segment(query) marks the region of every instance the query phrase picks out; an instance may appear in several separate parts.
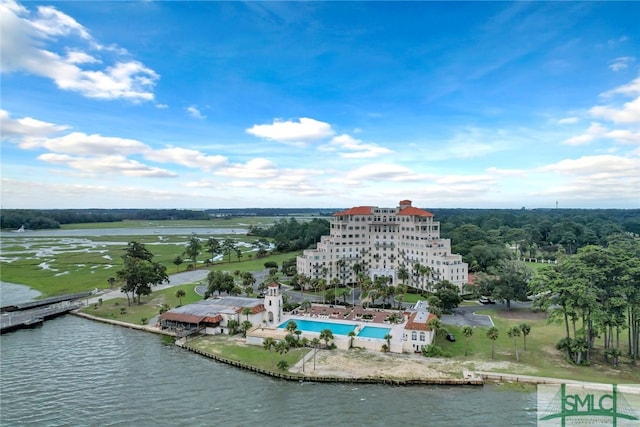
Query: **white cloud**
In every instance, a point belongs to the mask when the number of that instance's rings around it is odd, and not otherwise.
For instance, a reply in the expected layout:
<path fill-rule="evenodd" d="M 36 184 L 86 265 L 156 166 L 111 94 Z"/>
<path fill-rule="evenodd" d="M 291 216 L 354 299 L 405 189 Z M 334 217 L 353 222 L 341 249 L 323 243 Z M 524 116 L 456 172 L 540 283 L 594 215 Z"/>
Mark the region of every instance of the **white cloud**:
<path fill-rule="evenodd" d="M 203 115 L 197 107 L 192 105 L 192 106 L 187 107 L 186 110 L 191 117 L 199 119 L 204 119 L 207 117 Z"/>
<path fill-rule="evenodd" d="M 244 164 L 234 164 L 228 167 L 215 171 L 216 175 L 245 179 L 250 178 L 256 178 L 261 179 L 274 177 L 278 175 L 278 170 L 275 164 L 269 160 L 262 158 L 255 158 Z"/>
<path fill-rule="evenodd" d="M 343 158 L 370 158 L 393 153 L 393 151 L 384 147 L 381 147 L 375 144 L 365 144 L 360 140 L 354 138 L 347 134 L 343 134 L 334 137 L 327 145 L 318 148 L 322 151 L 340 151 L 339 156 Z"/>
<path fill-rule="evenodd" d="M 105 174 L 112 174 L 122 175 L 130 177 L 177 177 L 175 173 L 170 171 L 145 165 L 137 161 L 127 158 L 123 156 L 113 155 L 97 157 L 86 157 L 72 156 L 65 154 L 47 153 L 38 156 L 38 159 L 47 163 L 66 166 L 83 174 L 89 176 L 99 176 Z"/>
<path fill-rule="evenodd" d="M 336 178 L 330 181 L 337 182 L 344 182 L 352 184 L 357 184 L 368 181 L 386 181 L 401 182 L 425 180 L 434 178 L 431 175 L 419 174 L 408 168 L 400 165 L 392 164 L 372 163 L 348 172 L 342 178 Z"/>
<path fill-rule="evenodd" d="M 564 144 L 569 145 L 580 145 L 588 143 L 596 139 L 602 137 L 606 133 L 607 129 L 600 124 L 596 122 L 592 122 L 589 128 L 583 134 L 569 138 L 564 141 Z"/>
<path fill-rule="evenodd" d="M 635 96 L 640 95 L 640 77 L 638 77 L 626 85 L 623 85 L 612 90 L 604 92 L 599 96 L 606 98 L 612 97 L 612 96 L 616 95 Z"/>
<path fill-rule="evenodd" d="M 598 106 L 592 107 L 589 111 L 590 114 L 595 117 L 605 119 L 617 123 L 640 123 L 640 97 L 639 97 L 629 102 L 625 103 L 619 108 L 612 106 Z"/>
<path fill-rule="evenodd" d="M 330 124 L 312 119 L 303 117 L 297 122 L 276 120 L 271 124 L 255 125 L 245 131 L 258 137 L 280 142 L 289 143 L 306 143 L 315 141 L 329 137 L 334 134 Z"/>
<path fill-rule="evenodd" d="M 635 57 L 618 57 L 611 62 L 609 66 L 610 69 L 615 72 L 623 70 L 628 68 L 630 64 L 631 64 L 635 61 Z"/>
<path fill-rule="evenodd" d="M 565 124 L 574 124 L 578 122 L 580 118 L 576 117 L 567 117 L 558 120 L 557 123 L 562 125 Z"/>
<path fill-rule="evenodd" d="M 182 165 L 191 168 L 199 168 L 207 171 L 216 168 L 227 167 L 228 161 L 226 157 L 219 155 L 210 156 L 196 150 L 182 148 L 180 147 L 169 148 L 154 150 L 149 150 L 144 153 L 144 157 L 149 160 L 161 163 L 173 163 Z"/>
<path fill-rule="evenodd" d="M 591 177 L 597 174 L 608 173 L 616 173 L 622 176 L 628 176 L 632 174 L 638 175 L 638 168 L 640 164 L 638 159 L 627 158 L 611 155 L 598 155 L 594 156 L 584 156 L 577 159 L 566 159 L 550 165 L 539 168 L 540 171 L 547 172 L 554 172 L 563 175 L 579 175 Z"/>
<path fill-rule="evenodd" d="M 8 111 L 0 109 L 0 129 L 2 129 L 1 135 L 2 139 L 10 139 L 14 137 L 25 137 L 38 138 L 57 133 L 68 129 L 68 126 L 55 124 L 42 121 L 30 117 L 26 117 L 19 119 L 11 119 Z"/>
<path fill-rule="evenodd" d="M 45 148 L 52 152 L 79 155 L 89 155 L 93 156 L 108 155 L 126 155 L 138 153 L 148 150 L 146 145 L 136 140 L 116 137 L 107 137 L 95 134 L 89 135 L 79 132 L 74 132 L 57 138 L 39 139 L 26 139 L 21 142 L 19 146 L 26 149 Z"/>
<path fill-rule="evenodd" d="M 640 143 L 640 132 L 623 129 L 613 130 L 605 134 L 606 137 L 617 141 L 621 143 L 631 144 Z"/>
<path fill-rule="evenodd" d="M 538 171 L 546 176 L 550 173 L 557 174 L 544 188 L 544 190 L 536 192 L 535 195 L 550 195 L 557 199 L 572 200 L 576 203 L 587 201 L 596 201 L 600 202 L 613 200 L 618 203 L 625 201 L 637 205 L 640 192 L 640 161 L 637 157 L 633 158 L 611 155 L 599 155 L 595 156 L 586 156 L 575 159 L 566 159 L 556 163 L 539 168 Z"/>
<path fill-rule="evenodd" d="M 126 99 L 136 102 L 153 100 L 154 96 L 152 90 L 159 77 L 154 71 L 137 61 L 117 58 L 114 64 L 101 69 L 83 69 L 80 65 L 101 63 L 103 61 L 77 47 L 79 43 L 87 45 L 86 49 L 99 51 L 104 48 L 92 40 L 88 31 L 71 17 L 51 7 L 38 7 L 34 13 L 12 1 L 0 2 L 0 71 L 5 72 L 23 71 L 35 75 L 52 79 L 60 89 L 78 92 L 89 98 L 110 99 Z M 114 48 L 108 48 L 113 53 L 123 53 Z M 54 52 L 55 48 L 60 49 L 61 54 Z"/>

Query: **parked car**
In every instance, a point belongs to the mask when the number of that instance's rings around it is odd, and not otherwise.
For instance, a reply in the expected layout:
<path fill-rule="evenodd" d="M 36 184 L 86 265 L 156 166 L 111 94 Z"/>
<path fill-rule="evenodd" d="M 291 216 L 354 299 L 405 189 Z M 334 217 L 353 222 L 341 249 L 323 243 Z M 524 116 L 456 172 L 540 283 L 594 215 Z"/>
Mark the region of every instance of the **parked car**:
<path fill-rule="evenodd" d="M 480 303 L 485 304 L 495 304 L 495 301 L 494 301 L 487 297 L 483 296 L 479 299 L 479 301 Z"/>
<path fill-rule="evenodd" d="M 456 340 L 454 335 L 450 333 L 449 332 L 446 336 L 446 340 L 450 341 L 451 342 L 455 342 Z"/>

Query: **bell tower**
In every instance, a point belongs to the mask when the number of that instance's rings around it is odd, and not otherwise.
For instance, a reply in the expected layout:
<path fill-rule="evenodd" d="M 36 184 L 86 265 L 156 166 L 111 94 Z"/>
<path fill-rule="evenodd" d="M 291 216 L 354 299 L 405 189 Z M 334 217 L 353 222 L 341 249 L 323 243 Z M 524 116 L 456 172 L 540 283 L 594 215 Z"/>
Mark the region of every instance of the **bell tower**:
<path fill-rule="evenodd" d="M 283 303 L 282 294 L 280 293 L 280 289 L 279 284 L 274 282 L 268 286 L 267 294 L 265 297 L 264 305 L 266 310 L 267 316 L 267 323 L 271 324 L 275 322 L 279 324 L 281 320 L 282 316 L 282 307 Z"/>

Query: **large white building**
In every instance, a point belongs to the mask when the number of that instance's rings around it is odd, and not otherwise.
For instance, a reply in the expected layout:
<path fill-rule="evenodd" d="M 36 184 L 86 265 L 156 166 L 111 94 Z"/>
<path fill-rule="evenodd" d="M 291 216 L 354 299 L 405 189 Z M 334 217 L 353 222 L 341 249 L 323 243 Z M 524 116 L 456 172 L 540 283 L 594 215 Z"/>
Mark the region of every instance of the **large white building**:
<path fill-rule="evenodd" d="M 374 280 L 380 276 L 386 276 L 391 285 L 403 284 L 419 289 L 428 290 L 434 283 L 445 280 L 462 287 L 468 281 L 468 265 L 462 261 L 462 256 L 451 253 L 451 239 L 440 238 L 440 223 L 435 221 L 432 213 L 412 206 L 412 201 L 402 200 L 397 208 L 383 208 L 367 206 L 354 207 L 341 212 L 334 213 L 329 236 L 323 236 L 315 249 L 305 250 L 302 255 L 297 257 L 297 272 L 311 279 L 326 279 L 329 284 L 336 278 L 343 284 L 356 284 L 356 271 L 359 270 Z M 402 272 L 406 272 L 408 276 L 404 280 Z"/>

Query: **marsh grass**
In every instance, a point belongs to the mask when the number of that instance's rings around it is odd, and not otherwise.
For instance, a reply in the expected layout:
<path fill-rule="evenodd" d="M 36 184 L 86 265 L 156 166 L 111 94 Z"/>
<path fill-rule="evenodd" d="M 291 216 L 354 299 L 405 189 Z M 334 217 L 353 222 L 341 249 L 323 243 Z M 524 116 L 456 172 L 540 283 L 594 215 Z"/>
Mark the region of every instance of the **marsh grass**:
<path fill-rule="evenodd" d="M 4 239 L 2 250 L 3 260 L 0 270 L 0 280 L 29 286 L 39 291 L 45 297 L 100 289 L 110 289 L 108 278 L 115 278 L 122 267 L 122 256 L 129 241 L 136 241 L 145 245 L 154 255 L 154 261 L 159 262 L 167 268 L 167 273 L 172 274 L 184 271 L 190 263 L 186 258 L 179 267 L 172 263 L 177 256 L 182 256 L 187 240 L 192 235 L 186 230 L 185 234 L 164 236 L 152 235 L 120 236 L 85 236 L 69 238 L 33 237 L 12 237 Z M 207 268 L 205 261 L 209 255 L 205 251 L 203 243 L 203 252 L 199 255 L 197 267 L 217 270 L 240 271 L 256 271 L 263 270 L 265 261 L 276 261 L 280 266 L 283 261 L 294 257 L 299 253 L 280 254 L 256 259 L 253 249 L 239 244 L 243 257 L 238 261 L 234 254 L 230 263 L 226 260 L 217 261 Z M 256 236 L 232 235 L 215 235 L 217 239 L 231 238 L 234 242 L 251 244 L 256 241 Z M 195 234 L 204 240 L 210 236 Z M 118 288 L 120 284 L 115 284 L 114 289 Z"/>

